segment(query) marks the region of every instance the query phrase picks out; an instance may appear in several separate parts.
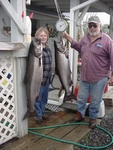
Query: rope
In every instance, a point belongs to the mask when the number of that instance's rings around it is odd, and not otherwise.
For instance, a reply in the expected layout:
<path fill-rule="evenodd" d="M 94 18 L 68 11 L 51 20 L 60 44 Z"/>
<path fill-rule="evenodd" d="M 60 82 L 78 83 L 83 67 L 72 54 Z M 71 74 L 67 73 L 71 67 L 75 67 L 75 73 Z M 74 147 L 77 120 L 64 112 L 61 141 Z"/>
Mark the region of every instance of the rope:
<path fill-rule="evenodd" d="M 59 19 L 62 19 L 62 16 L 59 5 L 57 0 L 54 0 L 57 11 Z"/>
<path fill-rule="evenodd" d="M 109 133 L 111 132 L 109 132 L 103 128 L 97 125 L 96 127 L 103 131 L 104 132 L 109 136 L 111 140 L 110 143 L 106 144 L 107 145 L 96 147 L 98 146 L 92 146 L 84 145 L 76 142 L 68 141 L 70 140 L 65 140 L 58 138 L 50 136 L 36 132 L 34 132 L 34 130 L 38 130 L 47 129 L 61 127 L 67 126 L 78 125 L 90 125 L 88 123 L 82 122 L 79 122 L 75 123 L 61 124 L 52 126 L 48 126 L 36 128 L 28 128 L 28 132 L 32 134 L 36 134 L 35 135 L 50 139 L 60 142 L 67 143 L 68 144 L 72 144 L 79 147 L 90 149 L 97 150 L 104 149 L 108 147 L 113 144 L 113 136 Z"/>

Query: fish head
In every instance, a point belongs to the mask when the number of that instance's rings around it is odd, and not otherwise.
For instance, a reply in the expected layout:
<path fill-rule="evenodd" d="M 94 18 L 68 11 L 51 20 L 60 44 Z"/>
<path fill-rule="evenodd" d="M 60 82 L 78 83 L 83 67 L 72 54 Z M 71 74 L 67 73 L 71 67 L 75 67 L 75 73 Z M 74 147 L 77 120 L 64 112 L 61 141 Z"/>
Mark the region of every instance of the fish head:
<path fill-rule="evenodd" d="M 33 47 L 34 55 L 37 57 L 41 57 L 42 53 L 42 46 L 41 39 L 34 39 L 33 41 L 33 45 L 34 49 Z"/>
<path fill-rule="evenodd" d="M 61 40 L 56 41 L 55 39 L 54 41 L 55 53 L 59 53 L 58 52 L 65 55 L 65 56 L 68 60 L 69 54 L 69 50 L 63 41 L 64 40 L 59 41 Z"/>
<path fill-rule="evenodd" d="M 58 41 L 54 40 L 54 44 L 55 50 L 59 51 L 60 53 L 64 53 L 65 51 L 65 45 L 64 47 L 62 41 Z"/>

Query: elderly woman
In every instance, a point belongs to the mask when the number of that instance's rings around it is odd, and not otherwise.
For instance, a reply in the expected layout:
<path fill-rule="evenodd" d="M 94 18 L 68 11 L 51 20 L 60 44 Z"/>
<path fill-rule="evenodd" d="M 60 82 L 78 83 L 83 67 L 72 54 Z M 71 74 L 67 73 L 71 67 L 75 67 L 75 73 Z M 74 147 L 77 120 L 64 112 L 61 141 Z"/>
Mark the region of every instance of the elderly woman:
<path fill-rule="evenodd" d="M 41 41 L 43 48 L 43 53 L 42 57 L 43 65 L 43 76 L 40 89 L 39 97 L 35 102 L 35 110 L 37 115 L 36 120 L 37 124 L 43 124 L 43 121 L 48 119 L 48 117 L 45 113 L 45 105 L 47 104 L 49 89 L 51 74 L 52 58 L 51 50 L 50 49 L 47 44 L 48 37 L 49 37 L 48 31 L 45 27 L 41 27 L 36 31 L 35 36 L 36 39 L 41 39 Z"/>

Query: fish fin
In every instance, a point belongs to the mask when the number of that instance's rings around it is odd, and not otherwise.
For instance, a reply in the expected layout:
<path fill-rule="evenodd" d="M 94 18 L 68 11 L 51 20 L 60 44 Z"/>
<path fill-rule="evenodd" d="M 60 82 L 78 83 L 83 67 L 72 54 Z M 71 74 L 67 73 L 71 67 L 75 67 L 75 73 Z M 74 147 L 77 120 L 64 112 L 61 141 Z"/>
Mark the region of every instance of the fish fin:
<path fill-rule="evenodd" d="M 24 120 L 30 117 L 30 113 L 29 108 L 23 118 L 23 120 Z"/>
<path fill-rule="evenodd" d="M 56 89 L 59 90 L 60 88 L 55 87 L 53 84 L 54 78 L 56 74 L 52 74 L 51 79 L 50 77 L 50 82 L 51 88 L 49 88 L 49 91 L 56 90 Z"/>
<path fill-rule="evenodd" d="M 36 102 L 39 98 L 39 95 L 37 95 L 35 99 Z"/>
<path fill-rule="evenodd" d="M 42 58 L 40 56 L 39 61 L 39 66 L 41 66 L 42 62 L 41 60 Z"/>
<path fill-rule="evenodd" d="M 58 97 L 61 97 L 62 92 L 64 89 L 62 85 L 61 84 L 61 88 L 59 90 Z"/>

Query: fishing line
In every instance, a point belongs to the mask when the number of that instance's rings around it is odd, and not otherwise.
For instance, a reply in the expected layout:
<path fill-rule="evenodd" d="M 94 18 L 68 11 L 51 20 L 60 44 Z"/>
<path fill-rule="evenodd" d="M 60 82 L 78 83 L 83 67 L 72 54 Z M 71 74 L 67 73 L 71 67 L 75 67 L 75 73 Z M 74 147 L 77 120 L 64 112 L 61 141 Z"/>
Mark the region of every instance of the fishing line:
<path fill-rule="evenodd" d="M 109 132 L 103 128 L 97 125 L 96 128 L 97 128 L 103 131 L 104 132 L 110 137 L 111 141 L 107 144 L 103 146 L 94 146 L 84 145 L 76 142 L 68 141 L 70 140 L 65 140 L 58 138 L 50 136 L 36 132 L 33 131 L 36 130 L 40 130 L 54 128 L 62 127 L 66 126 L 81 125 L 89 125 L 89 123 L 81 122 L 78 122 L 74 123 L 60 124 L 52 126 L 47 126 L 36 128 L 28 128 L 28 132 L 32 134 L 36 134 L 35 135 L 39 136 L 53 140 L 60 142 L 66 143 L 68 144 L 72 144 L 76 146 L 88 149 L 98 150 L 107 148 L 108 147 L 113 144 L 113 137 L 110 132 Z"/>

